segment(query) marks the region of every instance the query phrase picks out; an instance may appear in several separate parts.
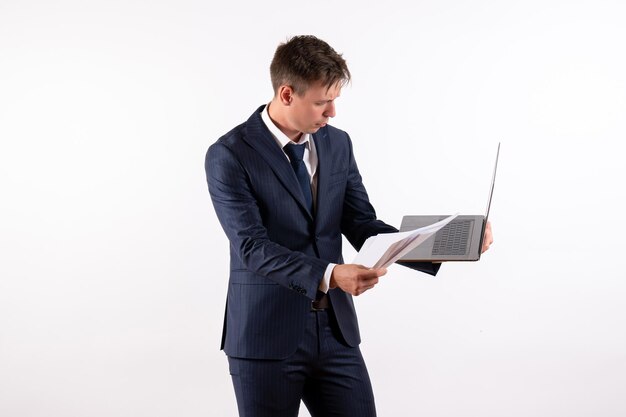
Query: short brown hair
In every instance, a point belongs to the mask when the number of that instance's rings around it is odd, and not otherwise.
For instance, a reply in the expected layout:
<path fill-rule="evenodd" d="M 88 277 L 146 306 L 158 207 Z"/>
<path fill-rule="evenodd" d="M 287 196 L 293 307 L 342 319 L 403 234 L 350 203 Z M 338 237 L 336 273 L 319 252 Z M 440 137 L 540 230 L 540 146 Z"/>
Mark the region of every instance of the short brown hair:
<path fill-rule="evenodd" d="M 286 42 L 279 45 L 276 51 L 270 66 L 270 72 L 274 93 L 278 93 L 278 88 L 282 85 L 290 85 L 296 94 L 302 95 L 313 83 L 320 82 L 329 89 L 338 82 L 343 86 L 349 81 L 351 76 L 345 60 L 327 43 L 311 35 L 294 36 Z"/>

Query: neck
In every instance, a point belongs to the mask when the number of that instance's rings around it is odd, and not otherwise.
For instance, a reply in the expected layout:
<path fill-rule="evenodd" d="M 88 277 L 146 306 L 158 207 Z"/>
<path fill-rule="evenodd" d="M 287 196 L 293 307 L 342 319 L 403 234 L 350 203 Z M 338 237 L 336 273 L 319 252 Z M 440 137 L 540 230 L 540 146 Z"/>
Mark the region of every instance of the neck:
<path fill-rule="evenodd" d="M 288 123 L 283 104 L 275 99 L 273 99 L 268 105 L 268 113 L 272 121 L 288 138 L 294 142 L 298 142 L 302 136 L 302 132 L 290 128 Z"/>

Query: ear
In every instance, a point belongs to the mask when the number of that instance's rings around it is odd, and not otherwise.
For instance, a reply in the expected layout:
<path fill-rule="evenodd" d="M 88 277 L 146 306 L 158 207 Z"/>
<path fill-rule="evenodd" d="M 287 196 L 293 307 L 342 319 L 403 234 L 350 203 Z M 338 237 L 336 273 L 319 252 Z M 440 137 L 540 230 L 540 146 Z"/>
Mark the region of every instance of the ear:
<path fill-rule="evenodd" d="M 279 99 L 283 105 L 288 106 L 290 105 L 293 99 L 293 96 L 295 93 L 292 87 L 287 85 L 283 85 L 279 87 L 278 97 Z"/>

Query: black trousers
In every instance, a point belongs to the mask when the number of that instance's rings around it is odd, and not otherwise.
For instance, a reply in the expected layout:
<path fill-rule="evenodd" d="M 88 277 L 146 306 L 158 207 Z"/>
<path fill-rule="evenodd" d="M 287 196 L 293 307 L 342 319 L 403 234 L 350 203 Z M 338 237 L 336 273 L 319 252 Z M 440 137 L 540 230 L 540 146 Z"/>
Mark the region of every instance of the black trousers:
<path fill-rule="evenodd" d="M 267 360 L 228 358 L 240 417 L 297 417 L 301 399 L 313 417 L 339 416 L 344 417 L 376 417 L 375 405 L 369 376 L 359 347 L 349 347 L 341 340 L 332 311 L 310 311 L 304 337 L 296 352 L 285 360 Z"/>

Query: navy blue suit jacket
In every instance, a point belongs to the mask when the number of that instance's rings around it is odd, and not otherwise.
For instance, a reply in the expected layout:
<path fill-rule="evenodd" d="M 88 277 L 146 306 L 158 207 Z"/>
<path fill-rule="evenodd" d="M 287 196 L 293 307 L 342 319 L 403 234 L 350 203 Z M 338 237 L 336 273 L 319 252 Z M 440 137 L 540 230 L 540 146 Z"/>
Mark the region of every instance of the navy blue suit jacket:
<path fill-rule="evenodd" d="M 307 209 L 302 193 L 291 165 L 262 120 L 261 113 L 265 106 L 261 106 L 249 119 L 226 134 L 210 147 L 206 155 L 205 166 L 209 191 L 219 220 L 230 242 L 230 276 L 222 340 L 222 347 L 227 355 L 240 358 L 281 359 L 294 353 L 303 334 L 305 321 L 328 263 L 342 263 L 342 233 L 358 251 L 368 237 L 381 233 L 397 232 L 395 228 L 378 220 L 365 190 L 353 154 L 351 141 L 347 133 L 331 126 L 322 127 L 313 137 L 318 155 L 316 212 L 312 215 Z M 329 290 L 329 297 L 342 335 L 347 345 L 356 346 L 361 342 L 352 296 L 339 289 Z M 439 266 L 424 262 L 411 267 L 435 275 Z"/>

